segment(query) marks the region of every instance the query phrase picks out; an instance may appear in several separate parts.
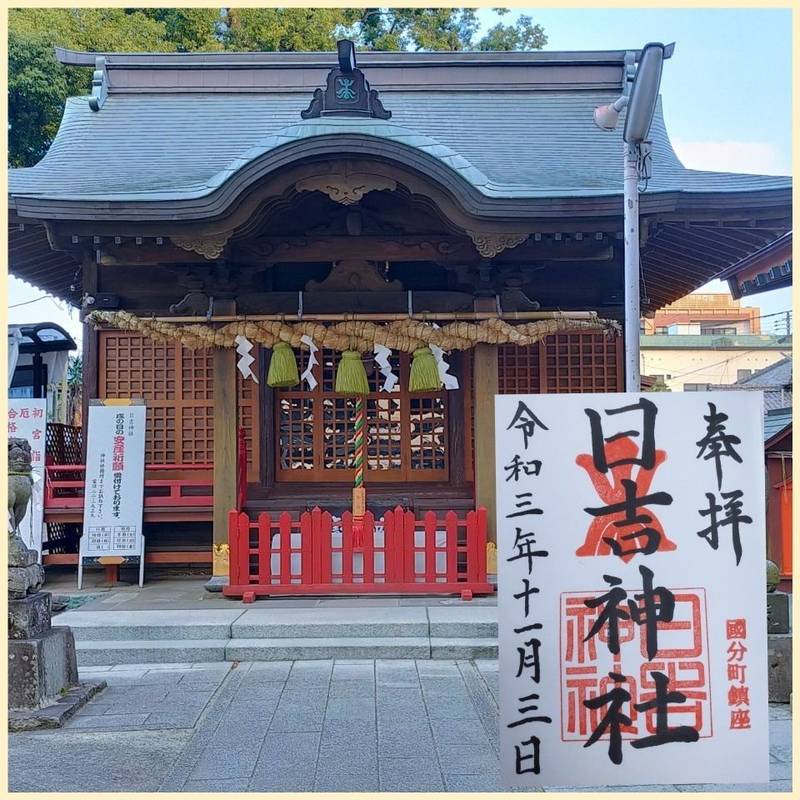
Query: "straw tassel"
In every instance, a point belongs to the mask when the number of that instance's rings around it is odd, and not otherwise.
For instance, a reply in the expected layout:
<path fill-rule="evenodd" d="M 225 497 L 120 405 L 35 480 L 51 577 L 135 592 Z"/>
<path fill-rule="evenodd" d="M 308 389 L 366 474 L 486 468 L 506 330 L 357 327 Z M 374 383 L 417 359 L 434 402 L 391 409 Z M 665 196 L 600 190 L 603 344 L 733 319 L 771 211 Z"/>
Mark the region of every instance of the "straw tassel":
<path fill-rule="evenodd" d="M 300 381 L 295 355 L 290 345 L 286 342 L 280 341 L 273 346 L 266 383 L 272 388 L 290 388 L 298 385 Z"/>
<path fill-rule="evenodd" d="M 335 391 L 342 394 L 353 395 L 365 395 L 369 393 L 369 385 L 365 368 L 360 353 L 353 350 L 344 350 L 336 372 Z"/>
<path fill-rule="evenodd" d="M 441 390 L 442 385 L 435 357 L 429 346 L 414 350 L 410 372 L 409 387 L 409 392 L 429 392 Z"/>

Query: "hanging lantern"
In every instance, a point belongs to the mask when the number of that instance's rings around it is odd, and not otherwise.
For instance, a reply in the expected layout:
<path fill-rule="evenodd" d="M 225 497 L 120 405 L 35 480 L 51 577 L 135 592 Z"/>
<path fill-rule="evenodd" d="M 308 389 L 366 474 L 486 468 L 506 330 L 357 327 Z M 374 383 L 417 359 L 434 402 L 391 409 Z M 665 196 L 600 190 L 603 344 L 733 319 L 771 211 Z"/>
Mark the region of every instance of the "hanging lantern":
<path fill-rule="evenodd" d="M 280 341 L 273 346 L 266 383 L 273 388 L 291 388 L 299 384 L 299 373 L 294 353 L 288 342 Z"/>
<path fill-rule="evenodd" d="M 409 386 L 409 392 L 429 392 L 441 390 L 442 385 L 435 356 L 428 346 L 414 350 L 410 371 Z"/>
<path fill-rule="evenodd" d="M 369 385 L 365 368 L 360 353 L 353 350 L 344 350 L 336 372 L 335 391 L 344 394 L 362 396 L 369 393 Z"/>

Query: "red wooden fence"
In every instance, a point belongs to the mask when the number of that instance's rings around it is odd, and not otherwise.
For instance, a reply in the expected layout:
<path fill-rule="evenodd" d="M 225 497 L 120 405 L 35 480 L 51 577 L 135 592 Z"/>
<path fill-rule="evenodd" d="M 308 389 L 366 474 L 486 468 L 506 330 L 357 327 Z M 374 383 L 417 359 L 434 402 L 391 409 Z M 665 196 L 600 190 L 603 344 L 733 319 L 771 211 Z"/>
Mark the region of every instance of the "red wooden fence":
<path fill-rule="evenodd" d="M 254 522 L 243 512 L 231 511 L 229 515 L 230 582 L 222 591 L 250 603 L 256 596 L 296 594 L 311 595 L 380 593 L 387 594 L 458 594 L 469 600 L 474 593 L 492 593 L 495 587 L 487 581 L 486 568 L 487 525 L 485 508 L 469 511 L 462 520 L 452 509 L 441 519 L 430 511 L 420 520 L 400 507 L 387 511 L 377 525 L 372 513 L 365 514 L 363 547 L 353 545 L 353 520 L 350 512 L 344 512 L 340 524 L 334 524 L 331 514 L 317 507 L 294 520 L 287 511 L 274 518 L 262 512 Z"/>
<path fill-rule="evenodd" d="M 213 503 L 213 465 L 150 464 L 145 466 L 144 497 L 144 509 L 167 507 L 193 508 L 200 507 L 210 508 Z M 44 499 L 45 513 L 74 509 L 82 511 L 84 506 L 85 480 L 85 464 L 53 465 L 45 467 L 45 495 Z M 190 473 L 194 476 L 158 478 L 147 474 L 180 471 Z"/>

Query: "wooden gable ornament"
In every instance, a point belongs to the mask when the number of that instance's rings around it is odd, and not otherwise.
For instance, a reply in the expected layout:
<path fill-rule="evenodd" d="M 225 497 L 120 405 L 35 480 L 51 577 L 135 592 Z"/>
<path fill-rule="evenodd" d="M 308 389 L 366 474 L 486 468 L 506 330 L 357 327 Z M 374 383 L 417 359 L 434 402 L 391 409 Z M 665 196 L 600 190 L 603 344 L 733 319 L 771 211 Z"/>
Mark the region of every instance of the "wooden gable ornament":
<path fill-rule="evenodd" d="M 371 89 L 361 70 L 356 67 L 355 47 L 351 40 L 340 40 L 337 44 L 339 66 L 328 73 L 326 89 L 315 89 L 310 106 L 300 114 L 303 119 L 317 118 L 327 116 L 354 116 L 387 119 L 391 118 L 391 112 L 385 110 L 378 96 L 377 90 Z"/>

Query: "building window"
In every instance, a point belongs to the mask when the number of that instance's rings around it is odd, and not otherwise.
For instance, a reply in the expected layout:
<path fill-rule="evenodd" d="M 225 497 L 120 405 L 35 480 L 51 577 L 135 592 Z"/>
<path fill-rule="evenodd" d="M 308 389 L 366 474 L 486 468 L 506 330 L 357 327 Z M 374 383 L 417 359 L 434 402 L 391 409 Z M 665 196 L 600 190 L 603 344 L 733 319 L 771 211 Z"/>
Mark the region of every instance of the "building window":
<path fill-rule="evenodd" d="M 661 335 L 667 335 L 668 333 L 668 326 L 660 326 L 655 328 L 655 333 Z"/>
<path fill-rule="evenodd" d="M 701 327 L 701 335 L 710 335 L 733 336 L 737 335 L 737 329 L 734 327 Z"/>
<path fill-rule="evenodd" d="M 752 369 L 737 369 L 737 382 L 749 378 L 752 374 Z"/>
<path fill-rule="evenodd" d="M 411 394 L 407 391 L 411 357 L 404 353 L 394 353 L 390 361 L 399 381 L 391 392 L 382 392 L 383 377 L 371 354 L 364 357 L 370 388 L 365 405 L 365 421 L 367 444 L 367 481 L 415 481 L 448 480 L 448 458 L 447 391 Z M 278 445 L 276 449 L 276 480 L 281 481 L 352 481 L 354 473 L 353 423 L 355 399 L 335 393 L 335 377 L 341 353 L 327 349 L 320 352 L 320 363 L 313 368 L 318 385 L 310 392 L 305 383 L 291 389 L 276 389 L 276 422 Z M 301 371 L 306 367 L 308 351 L 295 351 Z"/>
<path fill-rule="evenodd" d="M 710 388 L 710 384 L 706 383 L 683 383 L 683 391 L 708 391 Z"/>

